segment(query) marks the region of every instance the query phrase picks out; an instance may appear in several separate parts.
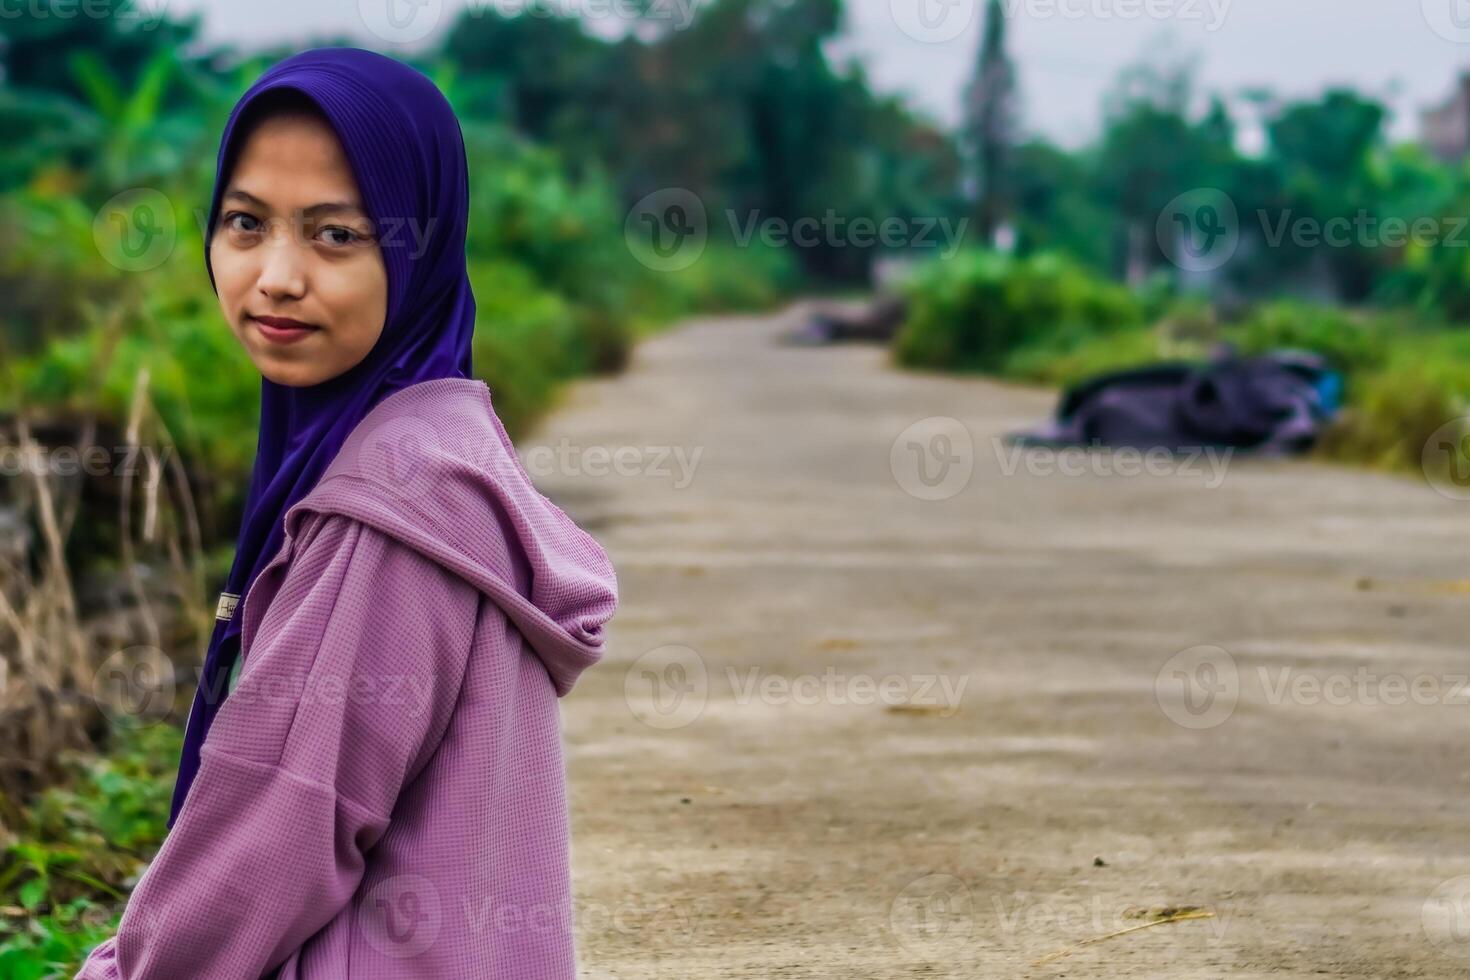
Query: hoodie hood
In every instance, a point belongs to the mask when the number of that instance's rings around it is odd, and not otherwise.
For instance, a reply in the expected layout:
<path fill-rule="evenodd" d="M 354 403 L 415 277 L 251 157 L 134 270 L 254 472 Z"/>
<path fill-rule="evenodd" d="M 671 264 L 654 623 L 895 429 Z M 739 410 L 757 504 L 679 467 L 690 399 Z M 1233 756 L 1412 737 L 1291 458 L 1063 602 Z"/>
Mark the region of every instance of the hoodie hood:
<path fill-rule="evenodd" d="M 612 564 L 601 546 L 534 487 L 493 407 L 486 383 L 475 379 L 445 378 L 416 383 L 387 396 L 363 417 L 312 490 L 289 509 L 283 522 L 287 539 L 294 537 L 306 513 L 344 513 L 410 546 L 472 584 L 500 606 L 543 662 L 560 697 L 569 692 L 581 672 L 601 659 L 604 651 L 604 628 L 617 606 L 617 584 Z"/>

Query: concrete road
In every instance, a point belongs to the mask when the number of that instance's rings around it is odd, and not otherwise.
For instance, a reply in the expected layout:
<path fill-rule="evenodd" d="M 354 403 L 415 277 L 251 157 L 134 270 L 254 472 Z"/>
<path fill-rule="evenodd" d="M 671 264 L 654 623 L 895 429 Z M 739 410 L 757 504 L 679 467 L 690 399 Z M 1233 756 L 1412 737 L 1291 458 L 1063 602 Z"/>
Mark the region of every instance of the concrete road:
<path fill-rule="evenodd" d="M 801 318 L 800 305 L 774 317 L 700 319 L 644 343 L 625 376 L 580 384 L 520 450 L 539 486 L 601 539 L 617 563 L 622 600 L 607 655 L 563 704 L 571 777 L 580 964 L 584 978 L 773 978 L 1470 977 L 1470 661 L 1465 640 L 1470 600 L 1470 505 L 1417 480 L 1307 464 L 1202 457 L 1194 460 L 1010 451 L 996 437 L 1045 416 L 1055 396 L 1032 388 L 894 369 L 878 347 L 789 347 L 780 337 Z"/>

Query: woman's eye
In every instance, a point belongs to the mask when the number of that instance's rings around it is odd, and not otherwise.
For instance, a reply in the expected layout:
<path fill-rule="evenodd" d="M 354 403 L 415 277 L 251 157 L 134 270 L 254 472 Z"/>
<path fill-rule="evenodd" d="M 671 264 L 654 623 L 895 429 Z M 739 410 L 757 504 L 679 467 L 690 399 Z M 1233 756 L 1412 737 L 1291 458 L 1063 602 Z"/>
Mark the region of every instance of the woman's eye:
<path fill-rule="evenodd" d="M 224 220 L 227 229 L 234 231 L 252 232 L 258 230 L 259 223 L 255 217 L 243 212 L 234 211 L 227 214 Z M 241 222 L 246 222 L 242 226 Z"/>
<path fill-rule="evenodd" d="M 342 246 L 354 244 L 362 237 L 356 232 L 351 229 L 341 226 L 324 226 L 318 234 L 323 237 L 327 244 L 337 246 Z"/>

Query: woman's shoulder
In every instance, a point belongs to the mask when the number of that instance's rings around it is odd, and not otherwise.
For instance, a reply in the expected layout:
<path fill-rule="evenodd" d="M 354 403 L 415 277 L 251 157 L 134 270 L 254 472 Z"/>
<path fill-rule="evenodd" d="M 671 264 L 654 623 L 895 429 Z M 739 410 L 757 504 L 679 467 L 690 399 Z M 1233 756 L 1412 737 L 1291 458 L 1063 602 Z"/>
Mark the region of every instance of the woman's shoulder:
<path fill-rule="evenodd" d="M 603 655 L 603 627 L 617 607 L 617 583 L 612 564 L 602 545 L 536 489 L 492 407 L 489 390 L 479 381 L 440 379 L 402 389 L 378 405 L 354 431 L 316 486 L 287 512 L 285 529 L 327 552 L 350 544 L 362 547 L 385 536 L 418 556 L 418 561 L 402 560 L 393 580 L 412 579 L 419 574 L 461 579 L 505 614 L 547 664 L 561 694 L 567 692 L 578 675 Z M 386 542 L 378 542 L 373 553 L 380 559 Z"/>
<path fill-rule="evenodd" d="M 369 611 L 374 603 L 380 605 L 399 595 L 422 596 L 430 589 L 476 592 L 470 584 L 405 539 L 361 517 L 337 511 L 311 511 L 301 523 L 288 565 L 288 579 L 295 578 L 302 588 L 317 588 L 323 577 L 340 583 L 338 599 Z"/>
<path fill-rule="evenodd" d="M 351 514 L 331 511 L 313 511 L 304 515 L 291 539 L 273 561 L 261 571 L 247 596 L 242 622 L 243 650 L 288 628 L 370 632 L 381 629 L 387 620 L 405 617 L 416 621 L 427 611 L 461 610 L 472 623 L 479 593 L 472 584 L 406 542 Z"/>

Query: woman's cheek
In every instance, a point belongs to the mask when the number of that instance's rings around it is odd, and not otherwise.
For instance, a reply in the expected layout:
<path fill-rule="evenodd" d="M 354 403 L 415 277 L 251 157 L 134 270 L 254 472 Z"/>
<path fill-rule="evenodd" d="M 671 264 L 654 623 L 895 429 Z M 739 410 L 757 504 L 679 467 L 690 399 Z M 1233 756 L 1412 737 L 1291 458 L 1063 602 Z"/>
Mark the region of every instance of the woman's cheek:
<path fill-rule="evenodd" d="M 331 269 L 321 288 L 325 306 L 340 329 L 351 334 L 351 345 L 362 350 L 372 347 L 381 331 L 386 312 L 386 275 L 379 258 L 370 252 L 365 252 Z"/>

